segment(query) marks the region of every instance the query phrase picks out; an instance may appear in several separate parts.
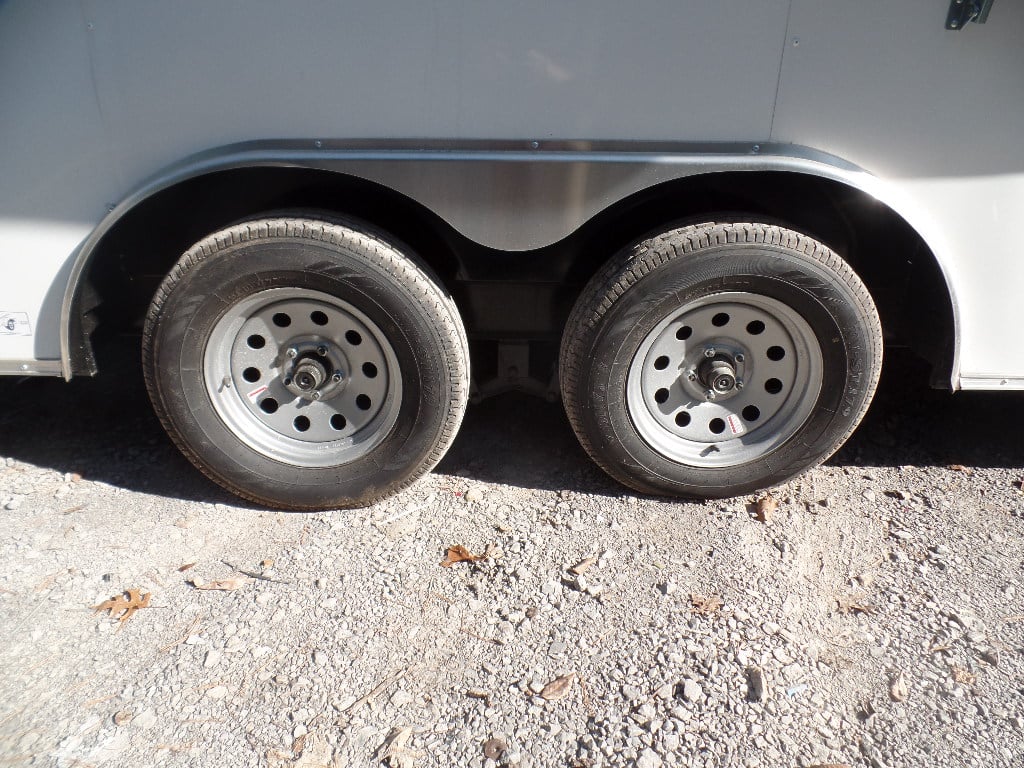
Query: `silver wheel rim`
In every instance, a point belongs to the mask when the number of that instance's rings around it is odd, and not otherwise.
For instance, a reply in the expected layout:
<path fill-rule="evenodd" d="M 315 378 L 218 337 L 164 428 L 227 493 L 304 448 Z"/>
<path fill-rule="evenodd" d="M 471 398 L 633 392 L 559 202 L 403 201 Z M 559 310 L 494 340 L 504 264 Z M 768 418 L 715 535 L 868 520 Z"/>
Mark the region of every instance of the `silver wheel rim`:
<path fill-rule="evenodd" d="M 401 380 L 395 352 L 379 327 L 351 304 L 325 293 L 297 288 L 279 288 L 262 291 L 234 305 L 216 324 L 208 340 L 203 359 L 203 377 L 214 409 L 228 428 L 249 447 L 267 457 L 302 467 L 325 467 L 348 463 L 363 456 L 381 442 L 396 422 L 401 402 Z"/>
<path fill-rule="evenodd" d="M 630 365 L 625 391 L 628 414 L 641 437 L 654 451 L 675 462 L 702 468 L 731 467 L 759 459 L 782 445 L 807 421 L 821 388 L 823 365 L 820 343 L 808 323 L 790 307 L 770 297 L 746 292 L 727 292 L 704 297 L 687 304 L 655 326 L 644 338 Z"/>

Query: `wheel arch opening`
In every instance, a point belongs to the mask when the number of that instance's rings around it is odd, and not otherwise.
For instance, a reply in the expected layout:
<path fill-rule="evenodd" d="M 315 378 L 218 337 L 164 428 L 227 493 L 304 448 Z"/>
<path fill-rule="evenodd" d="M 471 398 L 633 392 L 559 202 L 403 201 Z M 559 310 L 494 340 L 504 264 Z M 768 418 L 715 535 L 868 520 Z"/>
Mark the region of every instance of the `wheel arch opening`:
<path fill-rule="evenodd" d="M 138 331 L 157 287 L 183 252 L 205 236 L 236 221 L 265 213 L 306 210 L 358 218 L 400 240 L 418 254 L 446 286 L 455 280 L 460 268 L 455 242 L 461 236 L 423 205 L 385 186 L 353 176 L 319 169 L 272 166 L 256 166 L 210 172 L 184 179 L 141 200 L 115 222 L 88 255 L 72 295 L 68 330 L 71 371 L 75 374 L 93 374 L 97 371 L 92 336 Z"/>
<path fill-rule="evenodd" d="M 955 365 L 956 325 L 952 294 L 937 259 L 921 235 L 895 210 L 866 192 L 835 180 L 792 171 L 738 171 L 705 174 L 671 181 L 643 190 L 612 205 L 591 219 L 565 241 L 566 274 L 575 294 L 566 298 L 569 308 L 585 282 L 616 252 L 648 234 L 679 224 L 692 224 L 701 219 L 748 219 L 786 226 L 814 237 L 833 249 L 854 268 L 870 292 L 879 310 L 886 346 L 909 348 L 931 366 L 930 386 L 950 389 Z"/>

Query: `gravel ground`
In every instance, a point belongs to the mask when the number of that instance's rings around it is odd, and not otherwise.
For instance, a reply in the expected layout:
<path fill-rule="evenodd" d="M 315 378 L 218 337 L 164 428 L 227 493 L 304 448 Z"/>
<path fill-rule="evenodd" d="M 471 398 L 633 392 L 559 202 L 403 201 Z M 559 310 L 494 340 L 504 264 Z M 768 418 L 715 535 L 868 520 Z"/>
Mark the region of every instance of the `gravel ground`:
<path fill-rule="evenodd" d="M 1024 440 L 1024 397 L 921 391 L 912 361 L 888 364 L 880 396 L 852 441 L 828 464 L 774 492 L 779 507 L 759 521 L 754 498 L 700 504 L 634 496 L 605 478 L 582 454 L 558 406 L 510 395 L 471 408 L 459 439 L 439 469 L 397 498 L 354 513 L 284 514 L 251 508 L 209 484 L 176 453 L 151 414 L 136 375 L 66 383 L 46 380 L 0 381 L 0 703 L 0 765 L 391 766 L 881 766 L 1024 766 Z M 152 595 L 122 626 L 90 608 L 130 588 Z M 447 548 L 456 543 L 488 558 L 440 567 Z M 230 590 L 200 589 L 221 579 Z"/>

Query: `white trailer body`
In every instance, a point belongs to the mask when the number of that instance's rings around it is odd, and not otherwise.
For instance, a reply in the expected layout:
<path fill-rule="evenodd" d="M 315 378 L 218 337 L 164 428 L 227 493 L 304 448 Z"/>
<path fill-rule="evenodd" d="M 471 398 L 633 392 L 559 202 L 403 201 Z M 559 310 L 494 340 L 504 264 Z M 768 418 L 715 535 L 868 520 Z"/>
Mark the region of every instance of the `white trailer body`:
<path fill-rule="evenodd" d="M 117 296 L 90 296 L 90 276 L 125 227 L 172 231 L 170 216 L 204 218 L 186 205 L 208 179 L 226 184 L 232 173 L 253 172 L 262 190 L 280 172 L 290 193 L 305 179 L 337 179 L 393 195 L 502 266 L 532 263 L 612 216 L 623 217 L 671 189 L 683 200 L 700 198 L 703 183 L 730 202 L 748 200 L 771 221 L 797 225 L 823 183 L 855 230 L 862 223 L 843 207 L 854 199 L 905 227 L 914 252 L 876 257 L 928 264 L 930 309 L 945 320 L 934 327 L 936 378 L 953 389 L 1024 389 L 1024 348 L 1016 337 L 1024 322 L 1024 262 L 1016 235 L 1024 216 L 1024 153 L 1019 136 L 1024 113 L 1024 5 L 1012 2 L 966 3 L 966 15 L 945 0 L 904 0 L 898 3 L 783 0 L 699 2 L 434 3 L 114 2 L 12 2 L 0 7 L 0 374 L 64 375 L 95 372 L 88 341 L 94 304 Z M 472 287 L 451 289 L 472 337 L 488 338 L 494 317 L 475 330 L 473 319 L 494 296 L 502 276 L 464 261 L 452 269 L 453 283 L 467 275 Z M 519 302 L 545 304 L 529 286 L 588 279 L 568 255 L 563 270 L 534 265 L 516 280 Z M 800 190 L 788 216 L 784 201 L 771 201 L 772 178 Z M 343 202 L 312 199 L 313 185 L 287 199 L 348 213 Z M 230 220 L 205 222 L 203 234 L 264 210 L 235 211 Z M 513 324 L 493 338 L 530 338 L 532 331 Z M 681 205 L 671 218 L 681 221 L 706 212 Z M 851 263 L 870 272 L 873 254 L 861 251 Z M 908 271 L 910 293 L 920 273 Z"/>

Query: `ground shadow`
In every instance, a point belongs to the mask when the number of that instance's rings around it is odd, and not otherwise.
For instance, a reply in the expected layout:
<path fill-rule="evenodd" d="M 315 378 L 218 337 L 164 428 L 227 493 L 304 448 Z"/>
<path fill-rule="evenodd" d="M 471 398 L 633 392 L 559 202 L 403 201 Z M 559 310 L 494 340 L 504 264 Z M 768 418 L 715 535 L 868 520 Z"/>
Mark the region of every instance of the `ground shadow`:
<path fill-rule="evenodd" d="M 0 379 L 0 455 L 135 491 L 194 501 L 240 503 L 199 474 L 174 448 L 151 410 L 139 372 L 137 346 L 133 339 L 106 348 L 101 376 L 66 383 L 55 379 Z M 830 463 L 842 466 L 961 465 L 980 467 L 1024 467 L 1024 398 L 1018 393 L 951 393 L 926 389 L 927 370 L 911 356 L 890 354 L 878 395 L 862 426 Z M 559 404 L 511 393 L 470 407 L 456 442 L 439 467 L 438 472 L 521 487 L 551 490 L 567 489 L 603 495 L 619 495 L 626 492 L 593 465 L 578 444 Z"/>

